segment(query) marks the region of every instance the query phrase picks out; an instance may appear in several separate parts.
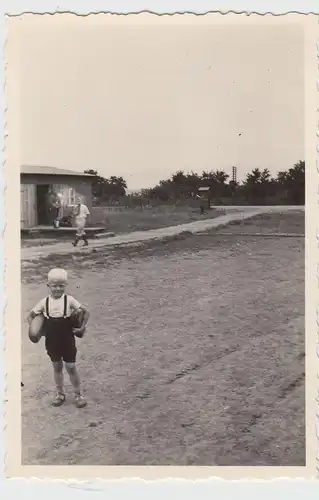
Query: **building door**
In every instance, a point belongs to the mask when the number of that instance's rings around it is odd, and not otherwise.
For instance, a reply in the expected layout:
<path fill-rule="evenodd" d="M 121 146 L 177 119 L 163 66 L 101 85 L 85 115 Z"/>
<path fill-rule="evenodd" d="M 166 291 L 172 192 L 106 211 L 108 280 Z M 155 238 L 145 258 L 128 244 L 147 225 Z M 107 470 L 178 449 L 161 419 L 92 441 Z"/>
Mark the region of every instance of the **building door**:
<path fill-rule="evenodd" d="M 28 227 L 28 222 L 27 217 L 28 219 L 28 214 L 27 205 L 25 201 L 25 196 L 26 186 L 24 185 L 20 185 L 20 223 L 21 229 L 24 229 Z"/>
<path fill-rule="evenodd" d="M 41 225 L 46 225 L 50 224 L 50 215 L 49 210 L 48 197 L 50 185 L 48 184 L 41 184 L 36 186 L 37 204 L 38 224 Z"/>
<path fill-rule="evenodd" d="M 31 228 L 36 225 L 36 214 L 35 191 L 35 185 L 31 184 L 20 184 L 20 221 L 21 229 Z"/>

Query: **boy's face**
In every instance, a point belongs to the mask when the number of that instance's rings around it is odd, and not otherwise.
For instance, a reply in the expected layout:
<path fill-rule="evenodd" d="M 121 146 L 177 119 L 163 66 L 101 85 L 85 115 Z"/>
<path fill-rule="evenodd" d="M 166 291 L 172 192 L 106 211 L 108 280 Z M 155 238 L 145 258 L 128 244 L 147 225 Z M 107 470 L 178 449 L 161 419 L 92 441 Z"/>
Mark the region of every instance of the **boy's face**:
<path fill-rule="evenodd" d="M 48 282 L 48 285 L 47 285 L 50 291 L 51 296 L 56 299 L 60 298 L 64 293 L 66 288 L 67 283 L 65 281 L 57 280 L 52 280 Z"/>

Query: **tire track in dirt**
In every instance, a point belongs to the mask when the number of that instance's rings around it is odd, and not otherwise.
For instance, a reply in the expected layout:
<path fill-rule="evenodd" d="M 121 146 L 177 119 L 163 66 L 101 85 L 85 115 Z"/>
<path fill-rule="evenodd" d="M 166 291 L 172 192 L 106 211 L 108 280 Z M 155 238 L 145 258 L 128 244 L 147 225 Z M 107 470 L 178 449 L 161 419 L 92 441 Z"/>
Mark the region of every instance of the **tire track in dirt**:
<path fill-rule="evenodd" d="M 290 393 L 292 393 L 295 389 L 299 387 L 304 383 L 305 377 L 305 373 L 302 373 L 301 375 L 297 377 L 285 387 L 281 389 L 283 390 L 278 395 L 278 399 L 286 399 Z M 244 433 L 250 432 L 254 426 L 258 423 L 260 419 L 264 418 L 268 415 L 264 414 L 258 413 L 257 414 L 253 414 L 251 419 L 246 427 L 243 428 L 241 432 Z"/>
<path fill-rule="evenodd" d="M 284 399 L 292 392 L 297 388 L 304 384 L 305 378 L 305 373 L 303 372 L 302 374 L 295 378 L 295 379 L 282 389 L 281 393 L 278 395 L 278 399 Z"/>
<path fill-rule="evenodd" d="M 186 368 L 179 372 L 173 377 L 169 379 L 166 383 L 167 384 L 171 384 L 185 376 L 191 374 L 191 373 L 199 370 L 205 366 L 208 365 L 214 361 L 223 358 L 228 354 L 230 354 L 237 351 L 239 347 L 235 347 L 233 348 L 228 348 L 226 349 L 222 352 L 215 356 L 211 357 L 207 360 L 206 360 L 201 363 L 196 363 Z"/>

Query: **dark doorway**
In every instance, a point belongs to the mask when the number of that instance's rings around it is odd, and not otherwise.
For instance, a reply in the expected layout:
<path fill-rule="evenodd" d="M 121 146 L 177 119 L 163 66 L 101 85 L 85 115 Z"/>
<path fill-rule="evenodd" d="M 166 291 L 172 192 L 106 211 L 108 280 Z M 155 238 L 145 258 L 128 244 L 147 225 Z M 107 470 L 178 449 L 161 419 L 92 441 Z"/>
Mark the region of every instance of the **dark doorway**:
<path fill-rule="evenodd" d="M 48 201 L 48 197 L 50 186 L 51 185 L 38 185 L 36 186 L 37 190 L 37 204 L 38 224 L 41 225 L 49 225 L 50 223 L 50 214 Z"/>

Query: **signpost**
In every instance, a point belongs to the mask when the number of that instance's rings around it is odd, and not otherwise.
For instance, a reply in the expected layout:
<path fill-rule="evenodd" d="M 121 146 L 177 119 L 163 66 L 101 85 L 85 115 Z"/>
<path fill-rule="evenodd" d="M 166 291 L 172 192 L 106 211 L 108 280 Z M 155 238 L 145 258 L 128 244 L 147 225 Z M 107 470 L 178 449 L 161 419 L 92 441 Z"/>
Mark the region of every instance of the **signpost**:
<path fill-rule="evenodd" d="M 199 195 L 202 200 L 200 207 L 201 214 L 205 213 L 204 212 L 205 202 L 207 203 L 207 208 L 210 209 L 210 187 L 206 186 L 203 186 L 198 189 Z"/>

